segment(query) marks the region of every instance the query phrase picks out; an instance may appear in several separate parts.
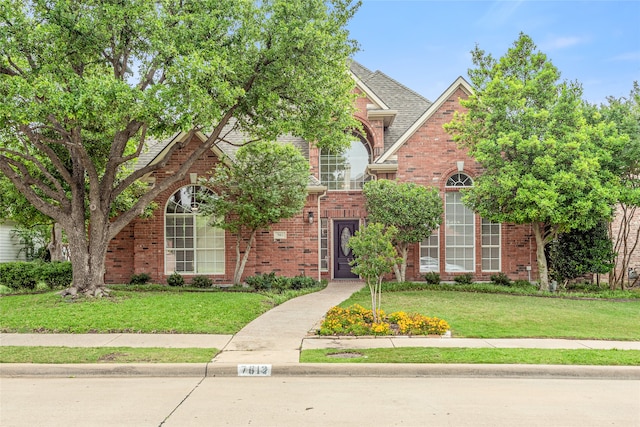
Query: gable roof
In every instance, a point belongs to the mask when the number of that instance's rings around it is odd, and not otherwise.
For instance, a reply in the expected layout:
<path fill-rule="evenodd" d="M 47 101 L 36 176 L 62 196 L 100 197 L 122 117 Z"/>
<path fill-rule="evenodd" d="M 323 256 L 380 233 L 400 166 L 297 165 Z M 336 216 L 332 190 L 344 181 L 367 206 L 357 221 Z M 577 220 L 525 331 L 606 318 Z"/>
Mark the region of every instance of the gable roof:
<path fill-rule="evenodd" d="M 397 112 L 395 119 L 391 125 L 385 128 L 384 133 L 384 137 L 385 143 L 384 152 L 387 152 L 396 142 L 425 112 L 432 104 L 429 100 L 403 85 L 380 71 L 372 72 L 360 64 L 354 61 L 351 65 L 351 72 L 357 77 L 356 84 L 365 94 L 372 93 L 387 107 Z M 372 109 L 370 113 L 376 111 Z"/>
<path fill-rule="evenodd" d="M 373 162 L 377 164 L 388 162 L 390 159 L 397 151 L 450 97 L 459 88 L 461 88 L 470 95 L 473 91 L 469 83 L 462 77 L 458 77 L 440 97 L 425 110 L 410 126 L 406 128 L 402 134 L 398 136 L 390 146 L 385 143 L 385 152 L 377 159 Z"/>
<path fill-rule="evenodd" d="M 373 164 L 395 163 L 393 156 L 397 151 L 451 95 L 459 86 L 469 93 L 473 92 L 471 86 L 460 76 L 434 103 L 380 71 L 372 71 L 353 60 L 350 65 L 351 74 L 357 86 L 367 97 L 372 103 L 367 106 L 367 112 L 370 118 L 376 117 L 384 119 L 384 148 L 382 154 L 374 160 Z M 142 167 L 150 163 L 159 161 L 171 146 L 188 135 L 183 132 L 174 135 L 168 139 L 150 144 L 149 149 L 139 157 L 138 167 Z M 224 140 L 219 142 L 214 146 L 213 151 L 220 157 L 234 159 L 239 145 L 248 139 L 247 135 L 239 131 L 227 133 L 223 130 Z M 290 135 L 282 135 L 276 139 L 282 143 L 291 143 L 299 149 L 305 157 L 309 159 L 309 143 L 301 138 Z M 208 137 L 199 131 L 196 135 L 203 141 Z M 234 123 L 229 123 L 228 130 L 232 127 Z"/>

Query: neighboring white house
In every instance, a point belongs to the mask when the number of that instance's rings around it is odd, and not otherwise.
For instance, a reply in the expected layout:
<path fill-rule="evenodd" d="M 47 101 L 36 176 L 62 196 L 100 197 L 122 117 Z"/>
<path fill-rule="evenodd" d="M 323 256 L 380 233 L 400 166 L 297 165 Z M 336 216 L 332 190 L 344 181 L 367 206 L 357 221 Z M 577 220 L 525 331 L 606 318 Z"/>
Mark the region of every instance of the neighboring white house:
<path fill-rule="evenodd" d="M 25 256 L 24 251 L 21 252 L 22 247 L 18 237 L 14 235 L 13 231 L 15 228 L 11 222 L 6 222 L 4 223 L 0 223 L 0 262 L 7 262 L 21 260 L 25 260 Z"/>

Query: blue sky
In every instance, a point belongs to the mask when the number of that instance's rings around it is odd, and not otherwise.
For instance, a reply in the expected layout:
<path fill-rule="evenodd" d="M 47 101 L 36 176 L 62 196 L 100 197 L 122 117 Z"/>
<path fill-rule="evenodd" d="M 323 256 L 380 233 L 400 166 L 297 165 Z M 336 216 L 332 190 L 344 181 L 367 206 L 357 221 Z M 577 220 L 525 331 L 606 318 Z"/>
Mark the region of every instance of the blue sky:
<path fill-rule="evenodd" d="M 472 65 L 470 52 L 476 44 L 497 59 L 507 52 L 521 31 L 528 35 L 560 71 L 562 80 L 576 80 L 582 84 L 584 91 L 583 98 L 592 103 L 604 103 L 607 96 L 619 97 L 629 95 L 634 80 L 640 82 L 640 0 L 614 1 L 541 1 L 527 0 L 501 1 L 363 0 L 362 5 L 349 25 L 351 37 L 359 42 L 361 50 L 353 58 L 372 71 L 379 70 L 420 94 L 433 101 L 459 76 L 467 77 L 467 71 Z"/>

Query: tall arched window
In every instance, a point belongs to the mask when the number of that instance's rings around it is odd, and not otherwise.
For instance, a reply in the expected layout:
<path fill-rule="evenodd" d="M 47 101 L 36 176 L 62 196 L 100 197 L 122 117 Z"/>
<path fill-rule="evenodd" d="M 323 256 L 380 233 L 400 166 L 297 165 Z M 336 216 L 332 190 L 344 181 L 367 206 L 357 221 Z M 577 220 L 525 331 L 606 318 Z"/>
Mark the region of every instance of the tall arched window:
<path fill-rule="evenodd" d="M 362 189 L 365 183 L 370 178 L 366 173 L 367 166 L 370 162 L 370 155 L 366 143 L 358 137 L 354 137 L 349 148 L 340 154 L 334 154 L 322 149 L 320 156 L 320 179 L 322 184 L 328 187 L 329 190 L 353 190 Z"/>
<path fill-rule="evenodd" d="M 462 188 L 473 186 L 473 180 L 467 175 L 461 172 L 453 175 L 446 181 L 445 202 L 445 272 L 471 272 L 475 270 L 475 217 L 473 211 L 464 206 L 461 199 L 461 194 L 458 190 Z"/>
<path fill-rule="evenodd" d="M 213 194 L 210 190 L 205 187 L 194 185 L 190 185 L 181 188 L 170 197 L 165 210 L 165 274 L 171 274 L 175 272 L 187 274 L 225 274 L 225 253 L 224 230 L 212 227 L 207 222 L 207 218 L 198 213 L 200 203 L 202 203 L 204 194 Z"/>

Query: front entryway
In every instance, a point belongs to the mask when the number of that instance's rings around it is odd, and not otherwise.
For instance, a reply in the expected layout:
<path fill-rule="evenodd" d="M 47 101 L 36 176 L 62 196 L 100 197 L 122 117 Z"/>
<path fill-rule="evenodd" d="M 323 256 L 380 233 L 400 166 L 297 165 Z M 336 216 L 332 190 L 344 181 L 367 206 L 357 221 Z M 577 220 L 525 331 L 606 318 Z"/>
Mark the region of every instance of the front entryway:
<path fill-rule="evenodd" d="M 355 233 L 358 229 L 359 225 L 359 220 L 341 220 L 337 221 L 334 221 L 333 240 L 334 278 L 339 279 L 351 279 L 358 278 L 357 274 L 352 273 L 350 263 L 354 258 L 351 250 L 347 245 L 349 240 Z"/>

